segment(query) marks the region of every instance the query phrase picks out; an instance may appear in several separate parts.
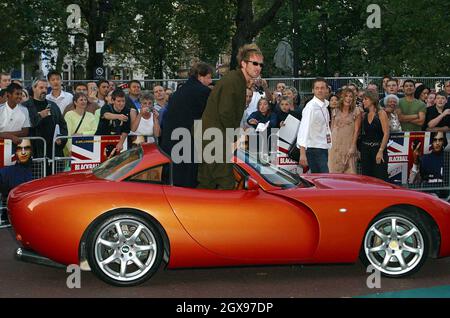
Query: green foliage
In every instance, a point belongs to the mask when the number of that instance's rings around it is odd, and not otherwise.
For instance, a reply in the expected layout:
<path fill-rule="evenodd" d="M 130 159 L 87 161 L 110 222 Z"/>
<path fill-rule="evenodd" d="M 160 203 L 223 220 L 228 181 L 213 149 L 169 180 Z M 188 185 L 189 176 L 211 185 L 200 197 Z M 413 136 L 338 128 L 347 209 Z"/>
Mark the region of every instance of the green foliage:
<path fill-rule="evenodd" d="M 95 62 L 91 56 L 89 64 L 83 47 L 73 48 L 69 42 L 66 6 L 71 3 L 78 3 L 83 9 L 82 22 L 86 31 L 78 35 L 93 43 L 100 32 L 105 34 L 106 49 L 117 57 L 117 65 L 124 65 L 132 60 L 147 72 L 148 77 L 177 76 L 178 70 L 189 67 L 193 57 L 215 65 L 220 54 L 231 52 L 231 40 L 236 33 L 236 18 L 238 6 L 243 0 L 186 0 L 168 1 L 132 0 L 110 1 L 112 7 L 109 14 L 104 14 L 97 10 L 105 0 L 17 0 L 0 2 L 0 18 L 2 22 L 0 33 L 0 69 L 7 70 L 20 67 L 21 62 L 36 64 L 36 57 L 57 48 L 59 59 L 50 61 L 57 69 L 61 68 L 62 56 L 77 54 L 80 62 L 90 65 Z M 333 75 L 336 71 L 343 75 L 360 75 L 366 73 L 373 75 L 385 75 L 443 76 L 450 74 L 450 2 L 438 0 L 416 0 L 402 1 L 380 0 L 375 1 L 381 8 L 381 29 L 367 28 L 366 21 L 370 14 L 365 10 L 374 0 L 299 0 L 299 13 L 292 13 L 292 0 L 286 0 L 279 9 L 273 21 L 259 32 L 256 39 L 266 58 L 264 76 L 291 76 L 273 66 L 273 58 L 280 39 L 287 38 L 292 44 L 293 36 L 293 21 L 299 24 L 298 47 L 299 66 L 302 76 Z M 259 0 L 244 0 L 253 7 L 254 22 L 269 9 L 273 1 Z"/>

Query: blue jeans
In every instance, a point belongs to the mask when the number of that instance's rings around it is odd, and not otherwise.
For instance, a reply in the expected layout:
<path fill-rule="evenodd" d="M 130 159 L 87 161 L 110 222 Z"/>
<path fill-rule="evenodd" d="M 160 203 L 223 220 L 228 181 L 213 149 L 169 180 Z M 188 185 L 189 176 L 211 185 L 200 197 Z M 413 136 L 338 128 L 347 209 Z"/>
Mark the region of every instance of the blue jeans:
<path fill-rule="evenodd" d="M 328 149 L 312 148 L 307 148 L 306 151 L 306 155 L 309 167 L 311 171 L 311 173 L 329 173 L 328 162 Z"/>

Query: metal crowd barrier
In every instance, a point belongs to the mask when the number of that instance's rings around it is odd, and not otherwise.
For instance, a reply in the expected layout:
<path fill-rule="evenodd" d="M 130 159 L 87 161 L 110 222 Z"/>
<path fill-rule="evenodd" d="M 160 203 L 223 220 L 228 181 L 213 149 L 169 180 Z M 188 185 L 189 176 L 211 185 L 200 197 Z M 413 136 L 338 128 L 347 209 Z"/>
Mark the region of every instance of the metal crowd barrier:
<path fill-rule="evenodd" d="M 446 201 L 450 201 L 450 153 L 449 149 L 445 149 L 448 151 L 444 151 L 443 179 L 426 180 L 422 180 L 419 178 L 410 184 L 409 179 L 412 171 L 408 171 L 407 182 L 398 185 L 413 190 L 435 194 Z M 269 161 L 278 166 L 278 143 L 274 150 L 272 145 L 275 141 L 271 140 L 277 136 L 273 135 L 269 135 L 267 142 L 265 139 L 261 147 L 258 148 L 258 158 L 262 159 L 265 161 Z M 361 175 L 362 173 L 360 161 L 358 159 L 357 164 L 357 173 Z M 449 140 L 450 134 L 447 134 Z M 420 168 L 418 173 L 420 175 Z M 283 166 L 279 167 L 283 169 Z"/>
<path fill-rule="evenodd" d="M 42 178 L 46 177 L 46 169 L 47 157 L 37 158 L 33 156 L 32 163 L 32 176 L 33 180 Z M 0 193 L 0 217 L 6 215 L 6 199 Z M 26 139 L 37 142 L 42 142 L 42 147 L 44 155 L 46 152 L 46 142 L 44 138 L 40 137 L 26 137 Z M 0 222 L 0 229 L 10 227 L 10 225 L 5 225 Z M 3 141 L 6 139 L 0 139 Z M 0 154 L 1 156 L 5 154 Z"/>
<path fill-rule="evenodd" d="M 56 138 L 53 143 L 52 155 L 52 159 L 50 160 L 52 168 L 52 174 L 56 174 L 64 172 L 71 171 L 71 166 L 73 159 L 72 157 L 56 156 L 56 142 L 59 140 L 65 140 L 72 141 L 73 138 L 78 137 L 106 137 L 104 138 L 113 137 L 118 137 L 116 136 L 105 136 L 85 135 L 80 136 L 60 136 Z M 154 142 L 157 143 L 157 139 L 152 136 L 139 136 L 146 138 L 146 142 L 149 142 L 149 138 L 154 138 Z M 134 135 L 129 135 L 128 138 L 134 137 Z M 102 162 L 97 162 L 100 163 Z"/>

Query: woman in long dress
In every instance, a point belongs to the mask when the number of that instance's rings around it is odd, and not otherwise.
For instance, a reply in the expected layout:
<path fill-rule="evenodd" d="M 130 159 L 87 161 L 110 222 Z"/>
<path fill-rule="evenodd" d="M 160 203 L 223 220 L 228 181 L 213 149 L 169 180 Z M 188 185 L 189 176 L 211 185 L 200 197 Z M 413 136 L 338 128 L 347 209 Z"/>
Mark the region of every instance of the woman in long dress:
<path fill-rule="evenodd" d="M 345 89 L 341 95 L 338 106 L 333 113 L 331 126 L 332 132 L 332 147 L 329 153 L 328 165 L 330 173 L 339 173 L 356 174 L 357 144 L 357 140 L 360 132 L 362 116 L 359 107 L 356 107 L 356 94 L 350 89 Z"/>

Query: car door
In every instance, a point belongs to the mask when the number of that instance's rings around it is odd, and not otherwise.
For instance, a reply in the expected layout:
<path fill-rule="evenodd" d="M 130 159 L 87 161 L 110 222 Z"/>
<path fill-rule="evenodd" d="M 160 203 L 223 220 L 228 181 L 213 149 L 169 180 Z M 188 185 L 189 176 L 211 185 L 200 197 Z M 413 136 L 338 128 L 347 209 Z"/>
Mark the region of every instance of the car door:
<path fill-rule="evenodd" d="M 268 193 L 261 189 L 255 190 L 207 190 L 164 186 L 164 192 L 174 212 L 186 230 L 198 243 L 211 252 L 229 258 L 241 259 L 280 260 L 287 259 L 299 260 L 310 258 L 315 251 L 318 243 L 319 233 L 319 226 L 313 213 L 309 209 L 295 201 Z"/>

